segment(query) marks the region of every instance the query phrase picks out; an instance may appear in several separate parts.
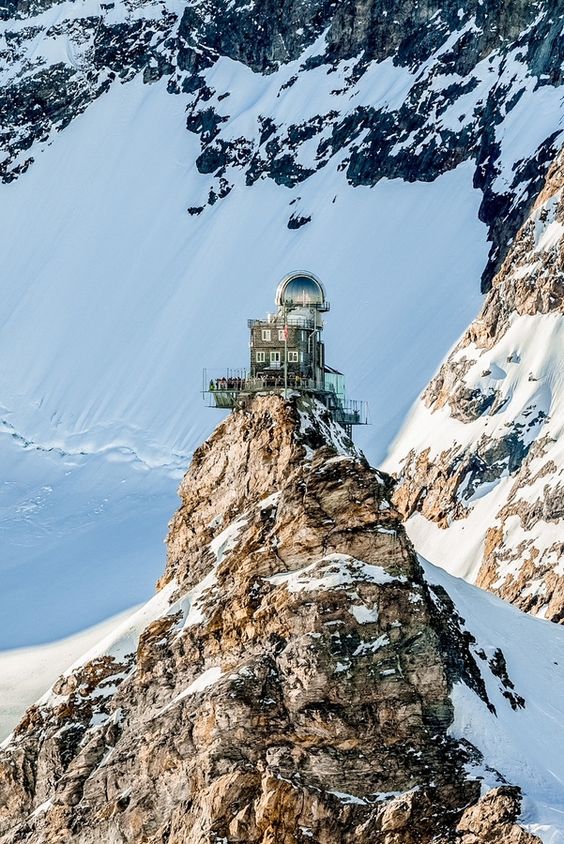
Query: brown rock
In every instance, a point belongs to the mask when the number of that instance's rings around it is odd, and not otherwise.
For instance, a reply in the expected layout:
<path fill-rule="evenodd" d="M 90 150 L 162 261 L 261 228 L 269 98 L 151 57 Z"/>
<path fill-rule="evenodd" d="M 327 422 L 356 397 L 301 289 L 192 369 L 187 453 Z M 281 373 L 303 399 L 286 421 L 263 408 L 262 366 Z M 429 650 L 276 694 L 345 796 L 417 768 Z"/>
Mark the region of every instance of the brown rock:
<path fill-rule="evenodd" d="M 528 833 L 515 822 L 520 812 L 521 798 L 519 790 L 513 787 L 504 786 L 492 790 L 474 805 L 465 810 L 459 823 L 457 829 L 461 836 L 461 844 L 537 844 L 541 840 L 536 836 Z"/>
<path fill-rule="evenodd" d="M 390 479 L 371 468 L 318 405 L 302 405 L 272 397 L 257 399 L 246 411 L 233 414 L 198 452 L 181 486 L 181 507 L 170 524 L 168 566 L 162 581 L 172 592 L 171 604 L 141 634 L 136 652 L 122 662 L 108 654 L 81 666 L 56 684 L 57 696 L 30 711 L 0 757 L 0 842 L 19 842 L 205 844 L 212 842 L 354 844 L 421 844 L 452 839 L 461 816 L 467 819 L 467 835 L 487 823 L 495 833 L 496 822 L 478 810 L 471 818 L 466 807 L 479 805 L 480 783 L 467 775 L 465 763 L 480 754 L 448 736 L 453 714 L 450 692 L 454 681 L 466 682 L 484 696 L 467 642 L 446 602 L 431 595 L 396 511 L 389 505 Z"/>

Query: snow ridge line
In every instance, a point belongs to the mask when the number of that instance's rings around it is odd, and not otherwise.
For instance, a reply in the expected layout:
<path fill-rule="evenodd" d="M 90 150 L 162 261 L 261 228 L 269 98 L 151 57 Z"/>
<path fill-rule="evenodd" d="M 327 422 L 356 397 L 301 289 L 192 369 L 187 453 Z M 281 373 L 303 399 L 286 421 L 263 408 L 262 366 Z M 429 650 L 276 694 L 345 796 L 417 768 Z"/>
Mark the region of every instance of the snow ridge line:
<path fill-rule="evenodd" d="M 8 435 L 24 450 L 31 450 L 66 458 L 88 457 L 96 455 L 105 456 L 117 451 L 124 455 L 129 455 L 133 459 L 129 462 L 137 463 L 144 469 L 148 470 L 161 469 L 172 472 L 176 478 L 178 472 L 183 472 L 192 455 L 172 452 L 170 462 L 145 459 L 138 450 L 127 444 L 115 443 L 97 448 L 87 449 L 83 447 L 76 449 L 65 448 L 61 446 L 43 444 L 27 437 L 22 434 L 9 422 L 5 418 L 0 418 L 0 434 Z"/>

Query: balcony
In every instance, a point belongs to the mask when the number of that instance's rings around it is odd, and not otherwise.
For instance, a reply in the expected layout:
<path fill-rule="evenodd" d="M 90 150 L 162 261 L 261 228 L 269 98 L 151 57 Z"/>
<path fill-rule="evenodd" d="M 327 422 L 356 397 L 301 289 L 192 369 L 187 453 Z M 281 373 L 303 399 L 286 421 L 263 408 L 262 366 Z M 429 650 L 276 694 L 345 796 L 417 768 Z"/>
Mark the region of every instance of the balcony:
<path fill-rule="evenodd" d="M 286 325 L 290 327 L 295 327 L 309 330 L 313 330 L 316 326 L 315 320 L 307 317 L 287 315 L 286 319 L 273 315 L 271 319 L 248 319 L 248 327 L 251 329 L 262 326 L 277 329 L 282 329 Z M 320 322 L 317 326 L 320 327 Z"/>
<path fill-rule="evenodd" d="M 369 425 L 368 403 L 364 401 L 354 400 L 344 400 L 338 402 L 332 410 L 335 420 L 343 426 L 360 425 Z"/>
<path fill-rule="evenodd" d="M 209 407 L 228 408 L 236 408 L 240 394 L 246 395 L 272 392 L 281 393 L 286 389 L 290 392 L 296 392 L 313 393 L 323 395 L 327 393 L 324 387 L 313 380 L 289 373 L 285 381 L 283 367 L 273 368 L 271 372 L 260 377 L 251 378 L 245 369 L 227 370 L 217 374 L 211 370 L 203 370 L 202 393 Z"/>
<path fill-rule="evenodd" d="M 282 368 L 260 377 L 251 378 L 246 369 L 229 369 L 218 373 L 211 370 L 203 370 L 202 394 L 208 406 L 223 409 L 233 409 L 240 406 L 242 396 L 273 393 L 280 395 L 287 389 L 289 393 L 298 393 L 317 396 L 329 410 L 336 422 L 347 429 L 355 425 L 368 425 L 368 406 L 365 401 L 345 400 L 338 396 L 333 389 L 301 376 L 289 373 L 286 382 Z"/>

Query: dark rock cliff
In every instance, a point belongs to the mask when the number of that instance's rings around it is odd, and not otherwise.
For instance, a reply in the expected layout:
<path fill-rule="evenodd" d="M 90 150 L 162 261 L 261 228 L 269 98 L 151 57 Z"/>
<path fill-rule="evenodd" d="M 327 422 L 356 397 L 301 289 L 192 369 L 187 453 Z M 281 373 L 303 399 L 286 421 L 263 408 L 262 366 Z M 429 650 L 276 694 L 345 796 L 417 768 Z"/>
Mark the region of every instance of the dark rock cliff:
<path fill-rule="evenodd" d="M 0 137 L 6 154 L 0 166 L 1 178 L 10 182 L 30 166 L 36 149 L 114 84 L 127 82 L 139 74 L 147 84 L 162 80 L 169 92 L 187 98 L 187 128 L 201 137 L 198 170 L 210 176 L 209 205 L 226 196 L 233 187 L 235 171 L 243 171 L 247 185 L 264 176 L 286 187 L 294 187 L 328 164 L 344 170 L 351 185 L 373 185 L 383 177 L 430 181 L 468 159 L 475 164 L 474 184 L 484 193 L 479 215 L 488 225 L 493 247 L 483 280 L 485 290 L 506 253 L 508 242 L 523 222 L 559 143 L 558 106 L 552 119 L 544 120 L 523 153 L 511 151 L 511 135 L 520 130 L 511 123 L 524 99 L 562 84 L 562 12 L 549 3 L 483 1 L 398 3 L 393 0 L 319 0 L 274 2 L 270 0 L 190 2 L 183 10 L 165 4 L 116 2 L 99 4 L 99 14 L 76 18 L 65 12 L 51 25 L 41 15 L 52 3 L 27 0 L 4 6 L 5 27 L 0 49 Z M 230 124 L 229 90 L 214 90 L 207 73 L 222 56 L 242 63 L 257 73 L 268 74 L 288 68 L 280 83 L 279 96 L 321 66 L 328 74 L 340 68 L 341 80 L 334 91 L 335 105 L 286 122 L 273 113 L 257 114 L 253 132 L 235 138 L 223 131 Z M 404 93 L 375 105 L 356 103 L 354 88 L 375 62 L 387 61 L 405 74 Z M 35 55 L 36 39 L 68 39 L 68 61 L 51 64 Z M 300 161 L 300 149 L 314 140 L 316 149 L 310 165 Z M 351 102 L 337 101 L 351 91 Z M 189 209 L 200 214 L 204 205 Z"/>

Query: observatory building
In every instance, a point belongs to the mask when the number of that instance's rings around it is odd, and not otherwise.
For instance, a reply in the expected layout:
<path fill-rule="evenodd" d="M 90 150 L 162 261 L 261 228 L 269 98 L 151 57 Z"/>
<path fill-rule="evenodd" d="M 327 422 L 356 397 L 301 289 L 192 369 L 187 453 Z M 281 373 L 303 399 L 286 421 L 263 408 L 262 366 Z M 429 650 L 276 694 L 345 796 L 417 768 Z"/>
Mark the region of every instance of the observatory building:
<path fill-rule="evenodd" d="M 353 425 L 367 424 L 367 411 L 365 402 L 346 400 L 344 375 L 326 364 L 323 336 L 323 316 L 330 308 L 322 282 L 310 272 L 294 272 L 284 277 L 278 286 L 275 299 L 277 311 L 263 319 L 251 319 L 248 323 L 250 331 L 250 360 L 247 368 L 217 374 L 204 371 L 203 392 L 211 407 L 236 408 L 242 406 L 247 398 L 253 394 L 276 393 L 288 396 L 293 393 L 315 396 L 328 408 L 336 422 L 351 434 Z"/>

